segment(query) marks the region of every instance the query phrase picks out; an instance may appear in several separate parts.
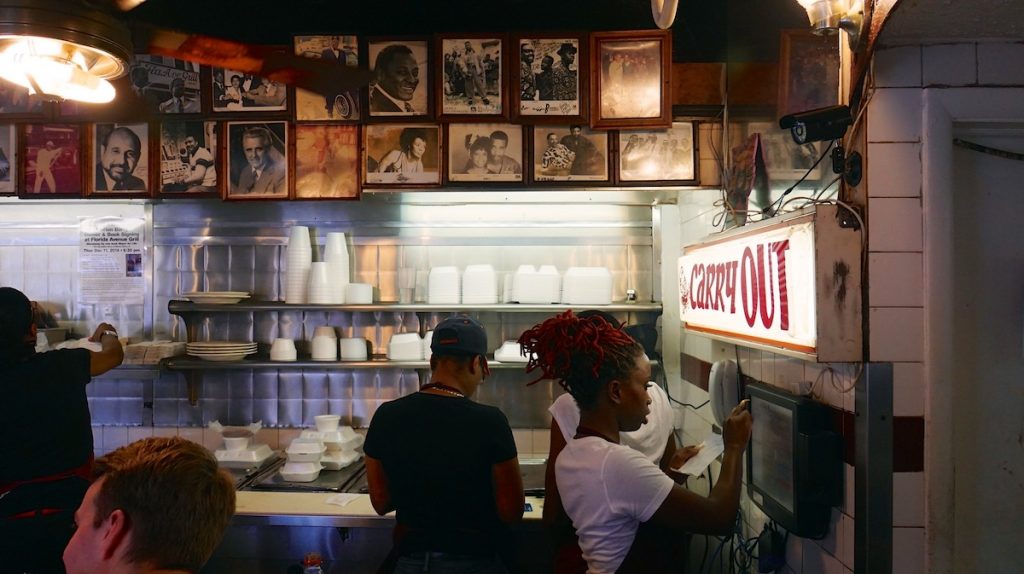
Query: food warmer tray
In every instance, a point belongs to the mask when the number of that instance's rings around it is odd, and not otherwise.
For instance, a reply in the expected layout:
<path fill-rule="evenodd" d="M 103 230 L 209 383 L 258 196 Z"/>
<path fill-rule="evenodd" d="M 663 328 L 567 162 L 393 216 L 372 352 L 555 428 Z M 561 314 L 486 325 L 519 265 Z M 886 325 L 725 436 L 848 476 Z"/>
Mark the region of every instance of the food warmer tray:
<path fill-rule="evenodd" d="M 248 489 L 253 490 L 288 491 L 323 492 L 344 492 L 348 483 L 356 481 L 364 471 L 364 464 L 359 460 L 340 470 L 335 471 L 329 470 L 322 470 L 317 478 L 310 482 L 293 482 L 287 481 L 282 478 L 278 468 L 274 468 L 272 472 L 264 472 L 254 479 Z"/>

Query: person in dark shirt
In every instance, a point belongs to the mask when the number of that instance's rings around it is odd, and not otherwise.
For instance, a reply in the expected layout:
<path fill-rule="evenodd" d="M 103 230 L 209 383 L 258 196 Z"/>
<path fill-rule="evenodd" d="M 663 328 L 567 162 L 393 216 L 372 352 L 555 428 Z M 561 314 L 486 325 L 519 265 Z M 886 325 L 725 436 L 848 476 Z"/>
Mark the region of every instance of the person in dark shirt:
<path fill-rule="evenodd" d="M 92 378 L 117 366 L 123 361 L 123 352 L 114 327 L 101 322 L 90 339 L 102 342 L 102 350 L 66 349 L 42 353 L 35 353 L 36 330 L 31 302 L 22 292 L 4 286 L 0 290 L 0 401 L 0 461 L 0 507 L 0 570 L 38 574 L 64 571 L 60 556 L 73 532 L 72 517 L 89 485 L 93 455 L 93 438 L 85 387 Z"/>
<path fill-rule="evenodd" d="M 396 574 L 428 571 L 431 566 L 452 573 L 500 574 L 507 571 L 499 556 L 508 537 L 507 526 L 521 520 L 524 509 L 524 496 L 515 445 L 507 419 L 497 408 L 474 403 L 470 398 L 489 373 L 485 355 L 488 349 L 483 325 L 471 317 L 460 315 L 442 321 L 434 330 L 432 342 L 431 381 L 418 392 L 381 405 L 371 422 L 364 447 L 371 504 L 380 515 L 397 510 L 395 536 Z"/>

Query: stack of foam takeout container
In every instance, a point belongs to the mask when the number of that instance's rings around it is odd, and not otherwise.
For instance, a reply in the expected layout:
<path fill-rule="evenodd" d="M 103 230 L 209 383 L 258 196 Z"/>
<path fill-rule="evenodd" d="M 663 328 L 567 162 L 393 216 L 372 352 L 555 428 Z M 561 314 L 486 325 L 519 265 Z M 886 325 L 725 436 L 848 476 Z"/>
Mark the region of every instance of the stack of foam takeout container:
<path fill-rule="evenodd" d="M 240 469 L 257 468 L 274 455 L 269 445 L 254 443 L 254 439 L 262 424 L 262 420 L 245 427 L 224 427 L 217 421 L 213 421 L 207 426 L 212 430 L 221 434 L 224 442 L 224 447 L 213 451 L 219 465 L 225 468 Z"/>
<path fill-rule="evenodd" d="M 299 438 L 316 440 L 323 444 L 325 448 L 319 462 L 325 470 L 339 470 L 351 464 L 359 459 L 361 455 L 355 450 L 363 444 L 364 437 L 356 432 L 349 426 L 339 426 L 340 415 L 320 415 L 315 417 L 316 430 L 303 431 Z"/>

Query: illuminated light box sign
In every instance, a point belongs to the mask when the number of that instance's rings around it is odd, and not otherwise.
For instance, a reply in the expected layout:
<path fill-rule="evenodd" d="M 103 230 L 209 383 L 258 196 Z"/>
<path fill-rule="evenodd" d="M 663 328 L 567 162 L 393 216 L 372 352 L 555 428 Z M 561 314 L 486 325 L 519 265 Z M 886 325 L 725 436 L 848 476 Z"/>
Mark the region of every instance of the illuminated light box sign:
<path fill-rule="evenodd" d="M 740 344 L 758 347 L 826 362 L 857 361 L 862 357 L 860 231 L 840 227 L 836 218 L 837 206 L 823 205 L 717 235 L 685 247 L 678 266 L 680 315 L 686 329 Z"/>

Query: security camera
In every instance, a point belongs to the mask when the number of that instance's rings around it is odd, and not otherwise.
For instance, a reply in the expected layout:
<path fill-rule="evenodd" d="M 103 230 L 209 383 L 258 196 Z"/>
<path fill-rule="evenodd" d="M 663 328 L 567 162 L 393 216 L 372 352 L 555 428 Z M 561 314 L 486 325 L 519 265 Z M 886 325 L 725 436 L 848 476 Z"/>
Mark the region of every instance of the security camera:
<path fill-rule="evenodd" d="M 819 108 L 793 114 L 782 117 L 779 122 L 780 129 L 790 129 L 792 137 L 797 144 L 803 144 L 820 141 L 839 139 L 844 135 L 847 129 L 853 122 L 849 107 L 844 105 Z"/>

